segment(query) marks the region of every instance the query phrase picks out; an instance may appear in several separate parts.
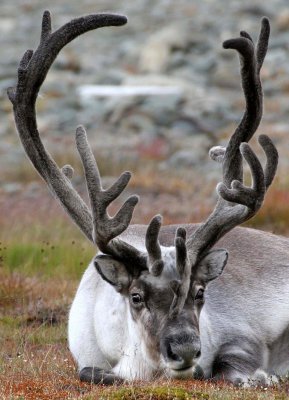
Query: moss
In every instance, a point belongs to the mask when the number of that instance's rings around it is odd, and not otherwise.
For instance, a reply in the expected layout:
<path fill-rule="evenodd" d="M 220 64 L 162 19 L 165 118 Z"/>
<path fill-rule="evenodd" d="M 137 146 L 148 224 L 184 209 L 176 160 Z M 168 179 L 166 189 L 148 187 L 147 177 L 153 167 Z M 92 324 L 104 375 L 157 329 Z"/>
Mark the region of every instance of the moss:
<path fill-rule="evenodd" d="M 135 387 L 123 388 L 111 391 L 104 392 L 100 398 L 100 400 L 190 400 L 209 399 L 209 395 L 205 393 L 188 391 L 182 388 L 179 388 L 164 386 L 162 387 Z"/>

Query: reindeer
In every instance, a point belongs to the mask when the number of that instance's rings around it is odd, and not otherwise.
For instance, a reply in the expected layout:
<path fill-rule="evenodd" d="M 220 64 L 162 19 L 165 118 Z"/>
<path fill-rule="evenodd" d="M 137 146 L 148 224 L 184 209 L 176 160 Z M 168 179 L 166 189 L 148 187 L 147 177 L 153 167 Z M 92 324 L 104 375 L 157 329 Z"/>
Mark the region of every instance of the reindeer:
<path fill-rule="evenodd" d="M 82 381 L 107 384 L 137 379 L 152 379 L 159 377 L 221 379 L 238 384 L 268 383 L 270 374 L 285 374 L 289 368 L 288 342 L 289 338 L 289 239 L 260 231 L 237 226 L 253 217 L 259 210 L 276 172 L 278 153 L 271 140 L 265 135 L 259 136 L 259 142 L 266 156 L 267 162 L 264 168 L 248 143 L 258 127 L 262 116 L 262 92 L 260 72 L 267 50 L 270 30 L 268 19 L 263 17 L 257 46 L 244 30 L 238 38 L 225 41 L 222 47 L 238 51 L 241 64 L 241 76 L 246 105 L 243 117 L 229 141 L 227 148 L 215 147 L 210 152 L 213 159 L 222 162 L 222 182 L 217 185 L 218 199 L 215 208 L 204 223 L 162 226 L 162 216 L 156 215 L 147 226 L 129 224 L 138 199 L 135 195 L 129 197 L 113 217 L 108 214 L 107 207 L 123 192 L 132 175 L 126 171 L 107 189 L 103 188 L 98 168 L 82 125 L 76 129 L 76 146 L 83 164 L 90 204 L 90 209 L 73 187 L 71 181 L 73 170 L 71 166 L 58 167 L 42 144 L 37 127 L 35 105 L 40 88 L 53 61 L 64 46 L 78 36 L 90 30 L 106 26 L 119 26 L 126 23 L 126 17 L 112 14 L 96 14 L 74 19 L 52 33 L 50 12 L 44 11 L 40 44 L 36 51 L 27 50 L 20 62 L 17 86 L 7 90 L 13 106 L 16 125 L 23 146 L 32 163 L 52 192 L 87 238 L 97 246 L 99 251 L 84 273 L 70 310 L 68 334 L 70 349 L 78 366 L 79 376 Z M 243 160 L 248 163 L 252 178 L 251 187 L 243 184 Z"/>

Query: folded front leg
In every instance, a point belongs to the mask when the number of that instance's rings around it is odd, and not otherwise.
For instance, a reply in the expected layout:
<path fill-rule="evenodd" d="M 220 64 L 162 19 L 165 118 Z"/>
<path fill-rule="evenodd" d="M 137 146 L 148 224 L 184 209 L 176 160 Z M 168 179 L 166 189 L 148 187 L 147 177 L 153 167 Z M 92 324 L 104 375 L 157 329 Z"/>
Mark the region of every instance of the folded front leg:
<path fill-rule="evenodd" d="M 86 382 L 98 384 L 110 385 L 122 383 L 124 380 L 113 373 L 109 371 L 106 371 L 100 368 L 94 367 L 84 367 L 79 373 L 79 377 L 81 381 Z"/>
<path fill-rule="evenodd" d="M 258 342 L 244 338 L 237 338 L 228 343 L 222 345 L 213 363 L 212 370 L 212 378 L 215 380 L 224 380 L 232 383 L 236 385 L 253 386 L 271 385 L 273 381 L 264 370 L 265 366 L 265 362 L 267 354 L 267 350 L 266 346 Z"/>

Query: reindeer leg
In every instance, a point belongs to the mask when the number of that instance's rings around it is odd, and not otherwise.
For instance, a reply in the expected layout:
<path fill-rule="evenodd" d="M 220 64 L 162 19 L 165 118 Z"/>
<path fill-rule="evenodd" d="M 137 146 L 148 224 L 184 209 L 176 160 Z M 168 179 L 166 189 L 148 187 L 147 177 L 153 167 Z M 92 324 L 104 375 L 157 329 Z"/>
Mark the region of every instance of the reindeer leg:
<path fill-rule="evenodd" d="M 213 363 L 212 372 L 212 378 L 215 380 L 223 380 L 228 381 L 236 385 L 251 386 L 259 386 L 271 384 L 272 382 L 265 371 L 263 371 L 262 366 L 264 365 L 267 349 L 263 344 L 255 341 L 251 341 L 246 338 L 242 338 L 236 339 L 235 337 L 234 342 L 224 344 L 220 349 Z"/>
<path fill-rule="evenodd" d="M 113 373 L 109 371 L 106 371 L 100 368 L 96 367 L 84 367 L 79 373 L 79 377 L 81 381 L 86 382 L 97 384 L 111 385 L 115 384 L 119 384 L 124 382 L 124 380 Z"/>

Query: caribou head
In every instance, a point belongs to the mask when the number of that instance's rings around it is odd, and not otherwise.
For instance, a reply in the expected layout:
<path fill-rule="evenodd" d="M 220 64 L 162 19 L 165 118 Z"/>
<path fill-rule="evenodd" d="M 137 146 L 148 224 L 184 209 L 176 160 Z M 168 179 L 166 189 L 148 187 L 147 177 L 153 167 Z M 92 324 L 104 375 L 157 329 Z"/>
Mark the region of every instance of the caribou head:
<path fill-rule="evenodd" d="M 89 208 L 73 187 L 71 180 L 74 171 L 70 165 L 59 168 L 43 146 L 37 127 L 35 105 L 38 93 L 49 69 L 60 50 L 74 38 L 90 30 L 109 25 L 124 25 L 127 17 L 110 14 L 96 14 L 75 19 L 52 33 L 50 12 L 44 11 L 40 44 L 35 52 L 28 50 L 20 61 L 17 86 L 9 89 L 8 94 L 13 106 L 16 125 L 23 146 L 29 158 L 52 192 L 89 240 L 93 242 L 100 251 L 83 277 L 70 313 L 69 341 L 71 350 L 78 364 L 81 380 L 109 383 L 121 378 L 148 377 L 159 372 L 179 377 L 190 376 L 201 354 L 199 318 L 205 299 L 206 285 L 221 274 L 227 262 L 228 254 L 226 249 L 212 248 L 226 233 L 255 215 L 261 206 L 267 189 L 273 180 L 277 164 L 277 151 L 268 136 L 260 136 L 259 142 L 267 158 L 267 164 L 264 169 L 251 147 L 247 144 L 259 125 L 262 113 L 262 93 L 259 73 L 266 53 L 269 34 L 269 21 L 264 17 L 257 47 L 246 32 L 241 32 L 241 37 L 226 41 L 223 47 L 237 50 L 240 56 L 242 80 L 246 103 L 246 111 L 226 149 L 214 148 L 211 152 L 212 157 L 222 162 L 223 170 L 223 181 L 217 185 L 218 200 L 215 208 L 206 221 L 188 230 L 184 227 L 174 228 L 174 241 L 169 245 L 162 245 L 161 217 L 157 214 L 150 222 L 145 232 L 142 227 L 130 225 L 133 212 L 138 200 L 137 196 L 130 196 L 114 216 L 109 215 L 107 208 L 125 189 L 131 177 L 130 172 L 124 172 L 108 190 L 103 188 L 97 164 L 87 140 L 85 129 L 81 126 L 76 129 L 76 146 L 82 161 L 90 203 Z M 250 187 L 243 185 L 243 159 L 249 164 L 253 182 Z M 110 317 L 102 316 L 112 309 Z M 137 357 L 138 363 L 133 366 Z"/>

